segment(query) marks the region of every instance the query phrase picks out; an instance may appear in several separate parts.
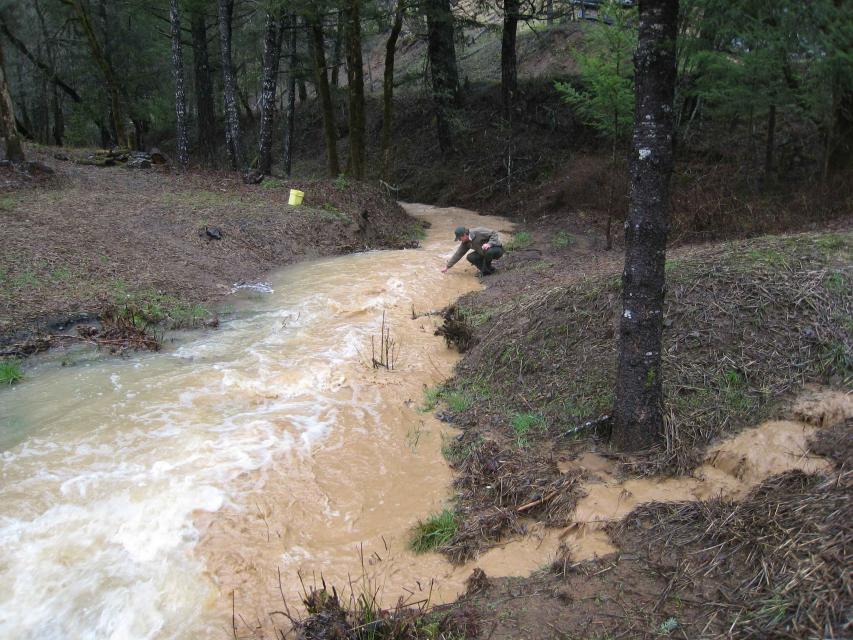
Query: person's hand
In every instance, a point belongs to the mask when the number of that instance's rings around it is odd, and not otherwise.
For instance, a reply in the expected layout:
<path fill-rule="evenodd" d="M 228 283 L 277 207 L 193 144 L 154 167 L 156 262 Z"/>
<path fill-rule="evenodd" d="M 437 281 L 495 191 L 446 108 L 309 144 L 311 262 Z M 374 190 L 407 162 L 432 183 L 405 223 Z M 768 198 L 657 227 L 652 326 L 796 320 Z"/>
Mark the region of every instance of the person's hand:
<path fill-rule="evenodd" d="M 485 251 L 489 250 L 491 247 L 492 246 L 488 243 L 486 243 L 482 245 L 482 249 Z"/>
<path fill-rule="evenodd" d="M 445 267 L 441 269 L 441 273 L 446 273 L 448 271 L 448 267 L 445 266 Z"/>

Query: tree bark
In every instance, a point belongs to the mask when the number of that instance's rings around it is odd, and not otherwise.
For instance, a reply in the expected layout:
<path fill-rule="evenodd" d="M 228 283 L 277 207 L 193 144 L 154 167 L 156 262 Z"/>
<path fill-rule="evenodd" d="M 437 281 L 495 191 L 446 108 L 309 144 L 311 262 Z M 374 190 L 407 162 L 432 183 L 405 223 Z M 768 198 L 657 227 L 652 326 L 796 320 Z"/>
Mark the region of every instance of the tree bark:
<path fill-rule="evenodd" d="M 178 0 L 170 0 L 170 17 L 171 35 L 172 63 L 175 87 L 176 132 L 177 136 L 176 144 L 177 148 L 177 157 L 179 164 L 185 168 L 189 161 L 186 104 L 184 82 L 184 71 L 179 7 Z"/>
<path fill-rule="evenodd" d="M 764 174 L 766 179 L 770 177 L 772 171 L 774 155 L 775 145 L 776 113 L 776 105 L 774 104 L 769 106 L 768 117 L 768 126 L 766 144 Z"/>
<path fill-rule="evenodd" d="M 259 160 L 258 170 L 265 175 L 270 175 L 272 164 L 272 147 L 275 106 L 281 47 L 282 21 L 281 16 L 269 11 L 266 15 L 266 22 L 262 68 L 262 85 L 260 101 Z"/>
<path fill-rule="evenodd" d="M 346 49 L 349 107 L 349 164 L 352 177 L 358 180 L 363 180 L 365 172 L 365 124 L 364 83 L 361 37 L 360 0 L 349 0 L 345 11 L 346 37 Z"/>
<path fill-rule="evenodd" d="M 403 18 L 403 0 L 398 0 L 393 23 L 386 45 L 386 49 L 383 84 L 383 123 L 381 137 L 382 169 L 382 176 L 385 181 L 390 183 L 392 179 L 392 138 L 393 101 L 395 54 L 397 41 L 402 28 Z"/>
<path fill-rule="evenodd" d="M 332 87 L 339 87 L 339 72 L 341 64 L 341 55 L 342 41 L 344 36 L 345 26 L 345 17 L 343 11 L 339 11 L 337 18 L 336 33 L 333 50 L 333 58 L 330 83 Z"/>
<path fill-rule="evenodd" d="M 327 164 L 330 177 L 338 177 L 340 170 L 336 146 L 337 140 L 337 129 L 335 121 L 334 111 L 326 69 L 325 45 L 322 25 L 318 17 L 312 16 L 307 19 L 309 25 L 314 63 L 315 80 L 317 87 L 317 92 L 320 99 L 327 155 Z"/>
<path fill-rule="evenodd" d="M 513 102 L 517 93 L 517 58 L 516 49 L 517 27 L 519 16 L 520 0 L 504 0 L 504 15 L 502 37 L 501 60 L 501 90 L 503 115 L 506 122 L 511 120 Z"/>
<path fill-rule="evenodd" d="M 204 12 L 198 8 L 194 8 L 191 14 L 191 31 L 193 48 L 197 130 L 197 147 L 208 160 L 212 160 L 215 156 L 216 124 L 216 114 L 211 69 L 209 59 L 207 36 L 207 22 Z"/>
<path fill-rule="evenodd" d="M 126 147 L 128 143 L 123 112 L 120 97 L 119 85 L 109 60 L 98 39 L 88 12 L 80 0 L 69 0 L 79 21 L 87 40 L 93 58 L 103 73 L 110 100 L 110 120 L 116 144 L 121 147 Z M 101 5 L 102 10 L 105 11 L 105 7 Z"/>
<path fill-rule="evenodd" d="M 5 142 L 5 151 L 6 159 L 14 163 L 24 162 L 25 158 L 22 143 L 17 130 L 12 100 L 9 92 L 2 47 L 2 42 L 0 42 L 0 132 Z"/>
<path fill-rule="evenodd" d="M 294 136 L 296 87 L 297 49 L 297 20 L 295 14 L 291 13 L 288 19 L 289 33 L 288 82 L 285 132 L 283 146 L 283 159 L 284 171 L 287 176 L 291 176 L 292 170 L 293 140 Z"/>
<path fill-rule="evenodd" d="M 230 162 L 233 169 L 238 170 L 243 169 L 243 154 L 242 154 L 236 83 L 232 57 L 232 34 L 233 0 L 218 0 L 218 10 L 223 80 L 224 106 L 226 121 L 226 143 Z"/>
<path fill-rule="evenodd" d="M 630 165 L 631 181 L 631 202 L 625 228 L 626 255 L 623 276 L 623 311 L 621 315 L 612 443 L 620 450 L 634 451 L 647 448 L 659 441 L 663 433 L 661 351 L 665 286 L 665 256 L 669 222 L 669 185 L 673 162 L 673 103 L 676 72 L 675 44 L 677 29 L 678 0 L 641 0 L 639 4 L 639 29 L 637 50 L 635 54 L 636 86 L 635 120 Z"/>
<path fill-rule="evenodd" d="M 425 0 L 423 5 L 426 13 L 428 33 L 428 55 L 432 79 L 432 87 L 439 146 L 443 154 L 448 155 L 453 152 L 452 130 L 450 124 L 450 111 L 458 96 L 458 74 L 455 50 L 453 17 L 448 0 Z"/>

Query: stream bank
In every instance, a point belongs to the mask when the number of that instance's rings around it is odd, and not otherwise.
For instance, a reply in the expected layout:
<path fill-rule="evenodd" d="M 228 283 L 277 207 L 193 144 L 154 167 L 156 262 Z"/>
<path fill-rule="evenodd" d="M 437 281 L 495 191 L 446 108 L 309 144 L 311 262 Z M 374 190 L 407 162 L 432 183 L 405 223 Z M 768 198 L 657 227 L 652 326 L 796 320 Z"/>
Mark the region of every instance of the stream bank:
<path fill-rule="evenodd" d="M 182 328 L 214 323 L 214 309 L 239 283 L 254 282 L 272 269 L 308 259 L 369 249 L 411 247 L 422 233 L 419 224 L 377 188 L 345 179 L 292 181 L 268 178 L 258 185 L 246 185 L 233 173 L 206 171 L 171 173 L 164 165 L 145 169 L 87 166 L 76 163 L 74 154 L 85 155 L 85 150 L 65 151 L 58 160 L 46 149 L 32 149 L 32 156 L 56 171 L 49 181 L 0 184 L 0 223 L 5 231 L 0 252 L 0 351 L 19 357 L 55 344 L 42 338 L 47 334 L 72 333 L 65 342 L 95 337 L 90 328 L 84 335 L 74 331 L 74 323 L 84 323 L 99 331 L 103 319 L 120 328 Z M 305 205 L 296 209 L 287 205 L 290 186 L 306 191 Z"/>

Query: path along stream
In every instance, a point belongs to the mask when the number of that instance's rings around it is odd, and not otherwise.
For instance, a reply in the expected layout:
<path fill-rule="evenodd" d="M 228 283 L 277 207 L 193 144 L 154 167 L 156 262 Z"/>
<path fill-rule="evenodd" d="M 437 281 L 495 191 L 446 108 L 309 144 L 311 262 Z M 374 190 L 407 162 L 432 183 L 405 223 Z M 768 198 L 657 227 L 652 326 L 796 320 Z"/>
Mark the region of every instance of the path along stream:
<path fill-rule="evenodd" d="M 23 384 L 0 392 L 0 638 L 81 639 L 232 638 L 232 605 L 239 637 L 272 637 L 272 626 L 287 626 L 275 611 L 298 602 L 302 581 L 345 585 L 369 578 L 388 601 L 408 592 L 411 600 L 450 601 L 460 590 L 474 565 L 454 568 L 436 554 L 413 556 L 405 550 L 408 531 L 417 519 L 442 506 L 449 493 L 450 473 L 440 454 L 442 426 L 431 414 L 418 412 L 424 388 L 448 377 L 457 356 L 433 335 L 436 317 L 412 318 L 412 312 L 439 309 L 479 285 L 465 261 L 444 276 L 438 271 L 453 248 L 452 228 L 460 224 L 510 230 L 508 222 L 460 210 L 407 205 L 410 212 L 433 223 L 420 250 L 370 252 L 301 264 L 270 275 L 272 293 L 238 301 L 236 317 L 216 331 L 182 335 L 164 352 L 122 358 L 76 357 L 78 363 L 60 368 L 57 357 L 38 364 Z M 782 429 L 752 432 L 743 442 L 712 453 L 695 478 L 667 481 L 617 481 L 604 460 L 590 455 L 577 462 L 592 471 L 587 497 L 578 504 L 577 524 L 562 531 L 535 534 L 484 553 L 476 562 L 489 575 L 522 575 L 549 562 L 560 544 L 570 545 L 577 560 L 613 550 L 600 528 L 645 500 L 701 499 L 721 493 L 734 496 L 772 472 L 795 466 L 814 471 L 826 465 L 803 454 L 808 426 L 793 422 Z M 371 337 L 378 344 L 382 315 L 400 349 L 394 372 L 370 367 Z M 774 446 L 781 461 L 776 467 L 764 464 Z M 744 464 L 743 449 L 756 451 L 756 459 Z"/>

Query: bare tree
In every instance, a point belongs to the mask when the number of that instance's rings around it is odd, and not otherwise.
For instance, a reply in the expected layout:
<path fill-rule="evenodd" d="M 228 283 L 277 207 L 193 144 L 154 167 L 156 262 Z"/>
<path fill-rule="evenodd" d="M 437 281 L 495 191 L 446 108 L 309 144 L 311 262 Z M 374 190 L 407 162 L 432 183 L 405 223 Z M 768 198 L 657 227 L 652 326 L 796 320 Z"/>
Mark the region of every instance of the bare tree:
<path fill-rule="evenodd" d="M 120 97 L 120 88 L 111 63 L 107 47 L 102 46 L 97 36 L 88 10 L 81 0 L 60 0 L 72 8 L 85 36 L 93 59 L 102 71 L 110 100 L 110 118 L 116 144 L 123 147 L 128 146 L 128 140 L 125 128 L 125 122 Z M 101 3 L 100 8 L 105 18 L 106 12 L 106 6 Z"/>
<path fill-rule="evenodd" d="M 287 101 L 283 148 L 283 162 L 285 174 L 290 177 L 292 170 L 292 163 L 295 116 L 296 83 L 297 53 L 297 19 L 295 14 L 291 13 L 287 19 L 287 27 L 289 31 L 288 62 L 288 78 Z"/>
<path fill-rule="evenodd" d="M 226 144 L 231 164 L 233 169 L 241 169 L 243 165 L 238 107 L 237 100 L 237 88 L 232 56 L 232 23 L 234 0 L 218 0 L 218 9 L 224 96 L 224 102 L 226 121 Z"/>
<path fill-rule="evenodd" d="M 365 169 L 365 119 L 363 61 L 362 56 L 360 6 L 361 0 L 348 0 L 345 11 L 346 39 L 346 51 L 349 105 L 349 165 L 351 175 L 358 180 L 363 180 Z"/>
<path fill-rule="evenodd" d="M 180 16 L 178 4 L 178 0 L 170 0 L 170 15 L 172 63 L 175 86 L 176 129 L 177 139 L 177 157 L 180 165 L 186 167 L 189 161 L 186 104 L 186 99 L 184 85 L 184 72 L 181 36 Z"/>
<path fill-rule="evenodd" d="M 428 55 L 431 72 L 433 97 L 435 108 L 438 141 L 441 150 L 445 155 L 453 152 L 452 132 L 450 122 L 450 110 L 458 95 L 459 82 L 454 40 L 454 21 L 449 0 L 424 0 L 423 6 L 426 14 L 428 33 Z"/>
<path fill-rule="evenodd" d="M 504 118 L 508 122 L 511 118 L 512 104 L 517 92 L 517 54 L 516 50 L 517 28 L 519 17 L 520 0 L 504 0 L 504 12 L 502 36 L 501 61 L 501 86 L 502 106 Z"/>
<path fill-rule="evenodd" d="M 404 9 L 403 0 L 397 0 L 396 8 L 392 28 L 386 43 L 386 49 L 383 84 L 383 120 L 381 138 L 382 168 L 382 176 L 384 180 L 391 182 L 392 166 L 392 142 L 393 98 L 395 55 L 397 41 L 402 28 Z"/>
<path fill-rule="evenodd" d="M 322 113 L 327 155 L 327 164 L 330 177 L 337 177 L 340 171 L 337 153 L 337 130 L 328 78 L 323 27 L 319 16 L 314 15 L 306 17 L 310 32 L 310 39 L 314 62 L 314 71 L 317 90 L 320 100 Z"/>
<path fill-rule="evenodd" d="M 639 4 L 639 30 L 635 64 L 636 79 L 634 132 L 630 162 L 631 184 L 631 203 L 625 227 L 626 250 L 623 277 L 623 311 L 621 315 L 612 443 L 621 450 L 640 450 L 652 445 L 662 436 L 662 408 L 661 349 L 665 287 L 665 256 L 669 222 L 669 185 L 673 162 L 673 103 L 676 74 L 675 50 L 677 27 L 678 0 L 641 0 Z"/>
<path fill-rule="evenodd" d="M 260 102 L 261 118 L 259 136 L 259 171 L 264 174 L 270 174 L 272 163 L 272 147 L 274 116 L 281 47 L 282 29 L 282 19 L 278 12 L 269 11 L 266 15 L 266 21 L 262 67 L 262 84 Z"/>
<path fill-rule="evenodd" d="M 211 159 L 215 156 L 216 124 L 216 116 L 211 69 L 209 60 L 207 28 L 207 17 L 202 9 L 194 5 L 190 13 L 194 66 L 194 82 L 196 105 L 197 135 L 197 147 L 207 159 Z"/>
<path fill-rule="evenodd" d="M 25 158 L 21 141 L 17 131 L 12 101 L 8 87 L 2 48 L 2 43 L 0 43 L 0 133 L 5 141 L 6 159 L 14 163 L 23 162 Z"/>

